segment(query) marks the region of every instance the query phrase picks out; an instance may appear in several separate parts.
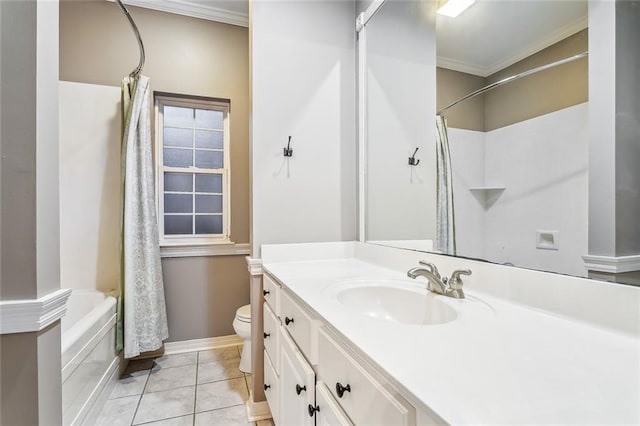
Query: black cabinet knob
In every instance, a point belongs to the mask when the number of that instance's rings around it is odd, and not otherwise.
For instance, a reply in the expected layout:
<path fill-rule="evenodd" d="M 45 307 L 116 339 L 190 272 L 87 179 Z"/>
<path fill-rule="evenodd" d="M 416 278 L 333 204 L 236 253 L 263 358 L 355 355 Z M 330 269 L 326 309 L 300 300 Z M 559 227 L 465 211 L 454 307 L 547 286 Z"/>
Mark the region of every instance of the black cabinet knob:
<path fill-rule="evenodd" d="M 264 389 L 265 391 L 270 388 L 271 388 L 271 386 L 266 384 L 264 384 Z"/>
<path fill-rule="evenodd" d="M 270 333 L 268 333 L 264 332 L 263 335 L 264 339 L 265 339 L 270 336 Z"/>
<path fill-rule="evenodd" d="M 337 382 L 336 385 L 336 392 L 339 398 L 342 398 L 345 392 L 351 392 L 350 384 L 348 384 L 345 386 L 344 387 L 341 383 Z"/>
<path fill-rule="evenodd" d="M 300 395 L 302 391 L 306 391 L 306 384 L 305 386 L 301 386 L 298 384 L 296 384 L 296 391 L 297 395 Z"/>
<path fill-rule="evenodd" d="M 294 322 L 294 319 L 293 318 L 285 317 L 285 325 L 289 325 L 289 324 Z"/>
<path fill-rule="evenodd" d="M 269 290 L 268 290 L 263 290 L 263 295 L 265 296 L 271 293 L 270 292 Z"/>
<path fill-rule="evenodd" d="M 308 410 L 310 417 L 313 417 L 316 411 L 320 411 L 319 407 L 315 407 L 311 404 L 308 405 Z"/>

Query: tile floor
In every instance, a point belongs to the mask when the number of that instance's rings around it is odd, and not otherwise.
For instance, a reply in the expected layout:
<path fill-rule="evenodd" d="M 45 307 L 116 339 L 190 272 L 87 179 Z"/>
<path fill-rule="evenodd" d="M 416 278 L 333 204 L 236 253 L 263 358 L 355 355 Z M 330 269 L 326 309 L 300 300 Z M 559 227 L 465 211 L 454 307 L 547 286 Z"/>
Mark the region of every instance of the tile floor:
<path fill-rule="evenodd" d="M 268 420 L 255 423 L 248 421 L 244 403 L 248 398 L 248 392 L 251 376 L 243 373 L 238 369 L 240 358 L 240 347 L 232 346 L 227 348 L 164 356 L 153 359 L 132 361 L 123 375 L 115 386 L 98 419 L 96 424 L 105 426 L 134 425 L 172 426 L 201 425 L 240 425 L 273 426 L 272 422 Z"/>

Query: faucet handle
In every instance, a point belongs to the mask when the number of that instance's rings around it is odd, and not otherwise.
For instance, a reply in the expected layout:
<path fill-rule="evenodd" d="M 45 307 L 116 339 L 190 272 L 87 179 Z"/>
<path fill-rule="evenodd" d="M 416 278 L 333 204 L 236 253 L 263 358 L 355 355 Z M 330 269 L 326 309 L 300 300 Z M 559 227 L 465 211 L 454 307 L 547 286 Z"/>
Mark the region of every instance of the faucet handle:
<path fill-rule="evenodd" d="M 429 262 L 423 261 L 419 261 L 419 264 L 428 268 L 430 271 L 431 272 L 439 278 L 441 278 L 441 276 L 435 264 Z"/>
<path fill-rule="evenodd" d="M 464 275 L 468 276 L 472 274 L 471 270 L 467 269 L 464 270 L 455 270 L 452 274 L 448 282 L 449 287 L 454 290 L 458 290 L 462 289 L 463 285 L 463 281 L 459 276 Z"/>

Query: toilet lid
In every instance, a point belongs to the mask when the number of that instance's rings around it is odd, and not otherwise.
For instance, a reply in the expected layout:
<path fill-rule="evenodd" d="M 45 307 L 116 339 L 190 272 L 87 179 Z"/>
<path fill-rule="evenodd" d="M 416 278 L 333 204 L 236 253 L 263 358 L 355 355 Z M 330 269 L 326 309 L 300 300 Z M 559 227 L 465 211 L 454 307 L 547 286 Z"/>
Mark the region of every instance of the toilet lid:
<path fill-rule="evenodd" d="M 239 320 L 250 321 L 251 319 L 251 304 L 240 307 L 236 312 L 236 316 Z"/>

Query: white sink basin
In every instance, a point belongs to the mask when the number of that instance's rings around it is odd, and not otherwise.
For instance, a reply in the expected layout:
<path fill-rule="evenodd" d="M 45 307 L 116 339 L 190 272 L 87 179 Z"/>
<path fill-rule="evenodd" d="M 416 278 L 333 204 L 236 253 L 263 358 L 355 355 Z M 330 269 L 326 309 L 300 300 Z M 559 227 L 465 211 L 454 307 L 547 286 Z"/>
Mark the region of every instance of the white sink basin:
<path fill-rule="evenodd" d="M 356 281 L 341 283 L 339 287 L 334 287 L 334 295 L 342 305 L 356 313 L 376 319 L 394 322 L 403 324 L 428 325 L 444 324 L 455 320 L 458 316 L 456 310 L 442 300 L 443 296 L 437 295 L 427 290 L 425 284 L 419 283 L 414 284 L 409 282 L 392 280 L 373 280 L 371 281 Z"/>

